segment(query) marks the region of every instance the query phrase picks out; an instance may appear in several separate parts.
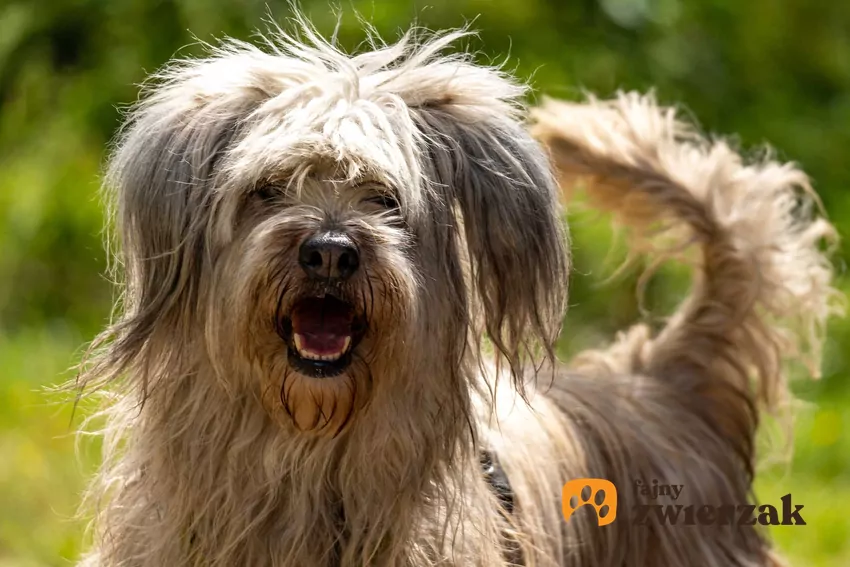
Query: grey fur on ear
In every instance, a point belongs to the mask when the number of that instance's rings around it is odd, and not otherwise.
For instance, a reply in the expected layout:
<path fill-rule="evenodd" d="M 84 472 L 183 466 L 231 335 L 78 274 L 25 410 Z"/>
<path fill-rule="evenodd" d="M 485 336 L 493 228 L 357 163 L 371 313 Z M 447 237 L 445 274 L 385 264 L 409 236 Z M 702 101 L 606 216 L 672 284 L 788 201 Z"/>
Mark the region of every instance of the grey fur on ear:
<path fill-rule="evenodd" d="M 131 109 L 128 120 L 119 137 L 107 171 L 104 193 L 112 214 L 119 243 L 118 260 L 124 270 L 125 284 L 122 318 L 95 341 L 96 348 L 109 344 L 104 366 L 112 369 L 101 380 L 107 381 L 134 363 L 148 368 L 160 363 L 175 363 L 180 355 L 170 349 L 149 349 L 160 327 L 167 328 L 163 333 L 173 339 L 175 330 L 185 338 L 189 317 L 200 310 L 198 304 L 199 287 L 205 259 L 209 255 L 207 233 L 218 163 L 236 135 L 240 122 L 256 104 L 257 93 L 247 90 L 228 94 L 209 89 L 201 80 L 206 72 L 202 67 L 216 65 L 218 60 L 207 61 L 184 62 L 162 72 L 150 96 Z M 142 360 L 145 351 L 158 352 L 158 360 Z M 142 381 L 147 382 L 145 370 Z"/>
<path fill-rule="evenodd" d="M 487 335 L 509 366 L 513 379 L 522 387 L 525 363 L 534 361 L 540 350 L 551 359 L 565 309 L 568 289 L 569 254 L 567 229 L 560 216 L 556 184 L 546 156 L 537 143 L 530 138 L 520 123 L 511 117 L 493 117 L 487 122 L 469 122 L 461 120 L 450 111 L 439 108 L 422 108 L 415 111 L 415 119 L 422 133 L 431 170 L 427 174 L 436 190 L 445 192 L 448 202 L 456 201 L 461 214 L 476 304 L 480 309 Z"/>

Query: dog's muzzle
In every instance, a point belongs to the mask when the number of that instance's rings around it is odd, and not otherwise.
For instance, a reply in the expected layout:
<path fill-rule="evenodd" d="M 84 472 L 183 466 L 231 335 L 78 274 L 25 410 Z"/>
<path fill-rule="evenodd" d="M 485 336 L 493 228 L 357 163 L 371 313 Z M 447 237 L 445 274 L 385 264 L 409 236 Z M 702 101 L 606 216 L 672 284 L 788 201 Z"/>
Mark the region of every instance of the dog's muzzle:
<path fill-rule="evenodd" d="M 352 239 L 342 232 L 332 231 L 319 233 L 309 238 L 302 243 L 299 250 L 299 264 L 307 276 L 314 280 L 323 280 L 333 283 L 347 280 L 358 270 L 360 263 L 359 253 L 355 244 Z"/>

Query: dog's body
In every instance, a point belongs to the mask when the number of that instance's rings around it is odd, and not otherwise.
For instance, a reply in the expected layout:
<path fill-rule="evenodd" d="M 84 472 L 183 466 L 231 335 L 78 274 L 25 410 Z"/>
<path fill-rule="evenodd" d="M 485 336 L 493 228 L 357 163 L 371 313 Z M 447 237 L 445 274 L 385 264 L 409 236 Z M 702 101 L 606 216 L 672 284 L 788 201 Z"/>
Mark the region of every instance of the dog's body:
<path fill-rule="evenodd" d="M 830 296 L 830 270 L 816 248 L 831 227 L 807 219 L 794 193 L 807 179 L 793 168 L 767 162 L 746 168 L 725 145 L 700 142 L 648 99 L 626 96 L 611 104 L 546 105 L 536 113 L 535 135 L 550 148 L 565 188 L 585 177 L 589 194 L 642 237 L 664 221 L 701 245 L 703 258 L 692 296 L 657 336 L 641 325 L 627 332 L 608 350 L 580 355 L 567 371 L 550 364 L 566 302 L 568 253 L 558 205 L 559 191 L 546 155 L 521 124 L 523 89 L 499 72 L 438 54 L 457 34 L 449 34 L 415 47 L 408 41 L 350 58 L 308 33 L 312 47 L 281 37 L 270 43 L 271 54 L 236 42 L 205 59 L 171 66 L 132 115 L 111 164 L 107 186 L 114 195 L 126 282 L 122 317 L 98 342 L 83 384 L 113 384 L 118 393 L 106 411 L 105 465 L 94 487 L 96 542 L 84 565 L 122 566 L 595 565 L 623 566 L 766 565 L 775 561 L 755 527 L 635 525 L 629 518 L 637 479 L 685 486 L 678 504 L 741 504 L 748 501 L 758 403 L 775 404 L 784 394 L 779 349 L 795 344 L 793 331 L 802 328 L 815 359 Z M 619 488 L 619 520 L 603 528 L 583 509 L 564 521 L 560 489 L 569 479 L 608 478 Z"/>

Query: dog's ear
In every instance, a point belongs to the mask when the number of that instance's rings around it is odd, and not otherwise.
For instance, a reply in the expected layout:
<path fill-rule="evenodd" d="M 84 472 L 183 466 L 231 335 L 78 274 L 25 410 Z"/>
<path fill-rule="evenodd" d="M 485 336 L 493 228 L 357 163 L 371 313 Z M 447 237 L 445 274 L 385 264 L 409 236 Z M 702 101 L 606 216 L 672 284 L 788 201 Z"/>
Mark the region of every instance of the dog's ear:
<path fill-rule="evenodd" d="M 475 306 L 479 309 L 488 337 L 507 363 L 518 386 L 523 387 L 524 364 L 541 352 L 551 358 L 566 306 L 569 263 L 566 226 L 561 218 L 556 184 L 545 153 L 530 137 L 520 123 L 510 116 L 494 113 L 487 119 L 464 120 L 463 115 L 451 109 L 432 106 L 415 110 L 415 119 L 422 135 L 429 175 L 429 190 L 443 193 L 446 202 L 457 205 L 469 262 L 469 277 Z"/>
<path fill-rule="evenodd" d="M 162 344 L 183 344 L 194 313 L 200 312 L 198 302 L 201 274 L 209 254 L 206 241 L 218 163 L 237 132 L 240 120 L 255 106 L 258 93 L 238 84 L 241 79 L 221 68 L 228 60 L 210 59 L 182 64 L 161 74 L 144 99 L 133 108 L 119 136 L 108 168 L 104 190 L 113 219 L 120 249 L 117 255 L 124 281 L 123 313 L 118 321 L 96 341 L 95 346 L 106 347 L 106 355 L 96 359 L 98 366 L 90 374 L 101 374 L 97 380 L 108 380 L 131 365 L 158 366 L 180 355 Z"/>

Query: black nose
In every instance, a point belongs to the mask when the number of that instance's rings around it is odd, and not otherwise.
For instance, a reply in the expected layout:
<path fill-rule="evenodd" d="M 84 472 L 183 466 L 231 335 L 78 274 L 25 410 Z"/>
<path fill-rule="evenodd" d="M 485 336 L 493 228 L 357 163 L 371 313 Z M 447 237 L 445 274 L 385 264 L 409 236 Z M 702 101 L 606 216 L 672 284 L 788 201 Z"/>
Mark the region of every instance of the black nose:
<path fill-rule="evenodd" d="M 353 241 L 345 234 L 338 232 L 322 232 L 311 237 L 301 244 L 299 252 L 299 262 L 306 274 L 312 278 L 345 280 L 354 274 L 359 266 L 359 254 Z"/>

